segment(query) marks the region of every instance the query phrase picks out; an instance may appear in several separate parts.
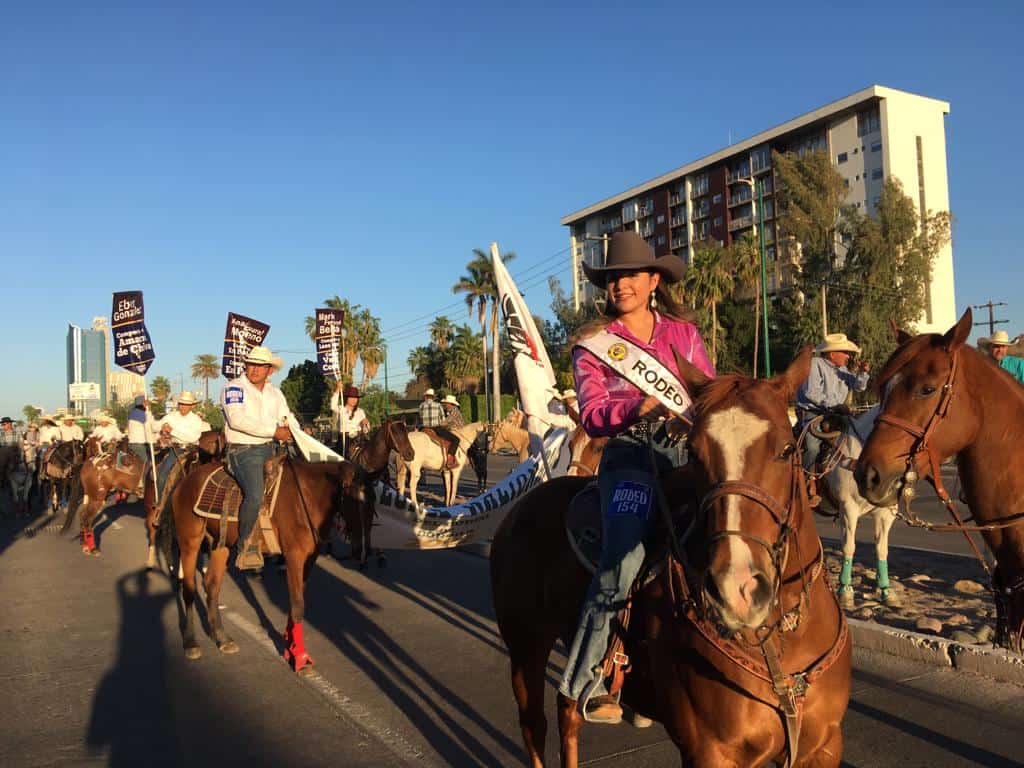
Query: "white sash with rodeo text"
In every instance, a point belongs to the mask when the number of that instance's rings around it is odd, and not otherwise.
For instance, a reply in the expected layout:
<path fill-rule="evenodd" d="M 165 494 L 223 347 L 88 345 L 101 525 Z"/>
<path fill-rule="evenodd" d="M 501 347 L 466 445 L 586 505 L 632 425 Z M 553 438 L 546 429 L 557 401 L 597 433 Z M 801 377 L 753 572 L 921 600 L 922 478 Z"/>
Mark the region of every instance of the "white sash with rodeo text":
<path fill-rule="evenodd" d="M 644 393 L 655 397 L 671 412 L 678 415 L 684 415 L 692 405 L 692 399 L 675 374 L 649 353 L 631 342 L 606 330 L 578 342 L 578 345 L 594 354 L 601 362 L 614 370 Z"/>

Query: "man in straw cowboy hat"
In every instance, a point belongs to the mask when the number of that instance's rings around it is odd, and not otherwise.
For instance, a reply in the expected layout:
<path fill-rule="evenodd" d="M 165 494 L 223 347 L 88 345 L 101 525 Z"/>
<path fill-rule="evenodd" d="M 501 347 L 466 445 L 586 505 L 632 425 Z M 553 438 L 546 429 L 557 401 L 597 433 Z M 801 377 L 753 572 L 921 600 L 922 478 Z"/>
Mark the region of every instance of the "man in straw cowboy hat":
<path fill-rule="evenodd" d="M 101 410 L 95 413 L 93 417 L 97 424 L 90 433 L 90 437 L 97 438 L 104 449 L 108 449 L 110 445 L 119 442 L 124 436 L 111 415 L 105 411 Z"/>
<path fill-rule="evenodd" d="M 203 432 L 210 430 L 211 426 L 193 409 L 197 402 L 194 394 L 189 391 L 183 391 L 178 396 L 176 409 L 168 413 L 154 425 L 162 437 L 170 441 L 170 447 L 157 469 L 158 496 L 162 497 L 165 482 L 174 464 L 183 451 L 185 447 L 196 444 Z"/>
<path fill-rule="evenodd" d="M 81 441 L 84 440 L 84 434 L 81 427 L 76 423 L 74 414 L 67 413 L 61 418 L 60 431 L 60 439 L 65 442 L 75 440 Z"/>
<path fill-rule="evenodd" d="M 866 361 L 861 361 L 855 374 L 846 367 L 852 354 L 860 354 L 860 348 L 842 333 L 827 334 L 822 343 L 815 350 L 818 355 L 812 359 L 809 377 L 798 390 L 796 404 L 800 429 L 820 411 L 848 412 L 847 401 L 852 391 L 864 391 L 868 386 L 870 366 Z M 808 467 L 816 461 L 821 449 L 821 440 L 808 431 L 805 441 L 804 462 Z"/>
<path fill-rule="evenodd" d="M 446 414 L 444 409 L 436 400 L 436 394 L 434 388 L 428 388 L 424 393 L 424 399 L 419 408 L 420 429 L 436 444 L 442 449 L 446 458 L 446 468 L 454 468 L 457 463 L 456 452 L 459 445 L 459 439 L 445 427 Z"/>
<path fill-rule="evenodd" d="M 1006 332 L 998 329 L 991 337 L 983 337 L 979 339 L 978 344 L 979 348 L 986 350 L 997 363 L 1002 368 L 1012 375 L 1019 383 L 1024 384 L 1024 358 L 1009 354 L 1015 340 L 1011 340 Z"/>
<path fill-rule="evenodd" d="M 449 430 L 455 430 L 466 426 L 458 400 L 454 396 L 449 394 L 442 398 L 441 405 L 445 413 L 445 418 L 443 426 Z"/>
<path fill-rule="evenodd" d="M 243 570 L 260 570 L 263 564 L 259 538 L 249 541 L 257 521 L 264 492 L 264 464 L 273 454 L 273 441 L 291 441 L 292 435 L 287 423 L 291 412 L 281 391 L 269 381 L 270 374 L 281 368 L 283 362 L 264 346 L 256 346 L 250 351 L 244 360 L 245 374 L 226 383 L 222 391 L 221 402 L 225 417 L 224 432 L 227 444 L 227 467 L 242 490 L 243 498 L 239 511 L 236 565 Z"/>

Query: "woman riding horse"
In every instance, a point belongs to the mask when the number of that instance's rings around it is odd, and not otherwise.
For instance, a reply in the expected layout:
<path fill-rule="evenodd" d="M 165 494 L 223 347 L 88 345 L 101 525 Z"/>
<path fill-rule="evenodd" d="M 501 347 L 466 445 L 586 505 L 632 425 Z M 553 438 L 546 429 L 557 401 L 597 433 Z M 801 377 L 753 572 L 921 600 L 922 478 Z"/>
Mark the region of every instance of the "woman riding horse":
<path fill-rule="evenodd" d="M 657 473 L 680 466 L 682 453 L 677 434 L 671 436 L 664 418 L 672 413 L 649 385 L 666 381 L 681 396 L 678 405 L 685 405 L 685 388 L 678 382 L 672 347 L 709 376 L 715 375 L 699 334 L 688 315 L 670 295 L 666 286 L 681 279 L 685 264 L 675 255 L 659 257 L 636 232 L 620 232 L 612 236 L 605 268 L 583 266 L 590 281 L 608 292 L 605 317 L 584 329 L 573 353 L 574 374 L 581 403 L 581 423 L 591 437 L 610 437 L 601 460 L 599 478 L 603 531 L 601 560 L 586 598 L 577 631 L 571 646 L 560 692 L 582 708 L 586 720 L 616 724 L 623 714 L 617 700 L 601 692 L 603 681 L 599 669 L 607 648 L 612 620 L 623 603 L 645 557 L 645 540 L 651 528 L 653 491 Z M 642 369 L 660 374 L 642 390 L 624 371 Z"/>

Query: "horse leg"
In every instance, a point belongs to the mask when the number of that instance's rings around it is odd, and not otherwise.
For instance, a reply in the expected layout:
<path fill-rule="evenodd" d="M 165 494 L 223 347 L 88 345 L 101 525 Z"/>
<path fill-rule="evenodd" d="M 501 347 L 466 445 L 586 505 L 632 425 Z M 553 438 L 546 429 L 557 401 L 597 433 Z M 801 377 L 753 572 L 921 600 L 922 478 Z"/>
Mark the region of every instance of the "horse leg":
<path fill-rule="evenodd" d="M 202 654 L 201 649 L 196 641 L 194 605 L 197 593 L 196 586 L 196 567 L 201 539 L 199 536 L 185 540 L 179 537 L 179 573 L 181 580 L 185 619 L 182 633 L 184 650 L 186 658 L 192 660 L 199 659 Z"/>
<path fill-rule="evenodd" d="M 843 747 L 843 740 L 841 727 L 837 724 L 829 726 L 829 732 L 825 743 L 819 748 L 796 763 L 796 768 L 838 768 L 842 761 Z"/>
<path fill-rule="evenodd" d="M 880 593 L 881 602 L 887 605 L 897 607 L 900 603 L 898 596 L 891 589 L 888 570 L 888 541 L 891 528 L 895 519 L 893 508 L 876 508 L 874 513 L 875 531 L 875 541 L 877 556 L 877 575 L 876 580 Z"/>
<path fill-rule="evenodd" d="M 554 643 L 553 639 L 531 637 L 527 635 L 516 641 L 508 641 L 512 686 L 517 705 L 522 737 L 532 768 L 543 768 L 547 726 L 544 710 L 545 676 L 547 661 Z"/>
<path fill-rule="evenodd" d="M 576 701 L 569 699 L 559 692 L 556 701 L 560 739 L 561 763 L 562 768 L 578 768 L 578 741 L 583 719 Z"/>
<path fill-rule="evenodd" d="M 84 502 L 84 508 L 81 514 L 81 530 L 82 552 L 88 555 L 99 556 L 100 552 L 94 535 L 93 523 L 102 507 L 105 496 L 103 489 L 99 489 L 96 499 L 91 499 L 86 495 Z M 70 508 L 67 514 L 72 514 Z"/>
<path fill-rule="evenodd" d="M 219 602 L 219 597 L 227 565 L 230 548 L 225 546 L 213 550 L 210 554 L 207 569 L 204 580 L 206 595 L 207 615 L 210 625 L 212 638 L 221 652 L 227 654 L 238 653 L 239 647 L 224 630 Z"/>
<path fill-rule="evenodd" d="M 305 551 L 294 548 L 286 553 L 287 569 L 287 578 L 289 594 L 289 617 L 284 636 L 285 647 L 283 653 L 284 659 L 291 664 L 295 672 L 302 676 L 310 675 L 313 671 L 313 660 L 306 650 L 304 642 L 304 587 L 306 578 L 313 561 L 313 556 Z"/>
<path fill-rule="evenodd" d="M 856 542 L 855 538 L 859 509 L 849 499 L 844 499 L 841 504 L 844 524 L 843 557 L 838 594 L 840 605 L 845 609 L 852 609 L 855 604 L 852 582 L 852 571 Z"/>
<path fill-rule="evenodd" d="M 416 492 L 421 474 L 420 467 L 417 465 L 408 465 L 409 485 L 409 497 L 414 503 L 418 503 Z"/>
<path fill-rule="evenodd" d="M 154 501 L 149 491 L 150 486 L 147 484 L 145 496 L 146 517 L 145 522 L 147 530 L 148 548 L 146 566 L 147 570 L 155 570 L 157 566 L 156 546 L 160 512 L 158 505 Z"/>

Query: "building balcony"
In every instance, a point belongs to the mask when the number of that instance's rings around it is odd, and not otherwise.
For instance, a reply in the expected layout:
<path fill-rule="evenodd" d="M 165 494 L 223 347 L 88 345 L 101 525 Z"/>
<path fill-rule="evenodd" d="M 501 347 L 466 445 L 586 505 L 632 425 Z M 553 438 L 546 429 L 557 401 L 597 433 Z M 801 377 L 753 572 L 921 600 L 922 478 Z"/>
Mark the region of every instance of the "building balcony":
<path fill-rule="evenodd" d="M 669 201 L 670 206 L 676 206 L 681 204 L 685 202 L 685 196 L 682 194 L 675 194 L 670 196 Z"/>
<path fill-rule="evenodd" d="M 672 217 L 670 224 L 673 228 L 676 227 L 685 227 L 686 223 L 687 223 L 685 214 L 680 216 L 679 215 Z"/>
<path fill-rule="evenodd" d="M 671 246 L 673 249 L 680 248 L 685 248 L 688 243 L 685 233 L 683 236 L 677 236 L 672 238 Z"/>
<path fill-rule="evenodd" d="M 743 168 L 737 171 L 727 171 L 727 183 L 730 184 L 736 183 L 750 178 L 750 173 L 749 168 Z"/>
<path fill-rule="evenodd" d="M 708 217 L 710 213 L 710 209 L 708 208 L 706 209 L 701 209 L 693 211 L 691 218 L 692 221 L 696 221 Z"/>
<path fill-rule="evenodd" d="M 749 190 L 736 196 L 731 196 L 728 203 L 728 207 L 732 208 L 733 207 L 738 206 L 744 203 L 748 203 L 753 200 L 753 196 L 749 191 Z"/>
<path fill-rule="evenodd" d="M 740 229 L 752 226 L 754 222 L 753 216 L 745 216 L 736 218 L 730 220 L 728 227 L 730 232 Z"/>
<path fill-rule="evenodd" d="M 646 238 L 651 237 L 654 233 L 655 229 L 653 225 L 651 226 L 646 226 L 641 228 L 639 232 L 640 236 Z"/>

